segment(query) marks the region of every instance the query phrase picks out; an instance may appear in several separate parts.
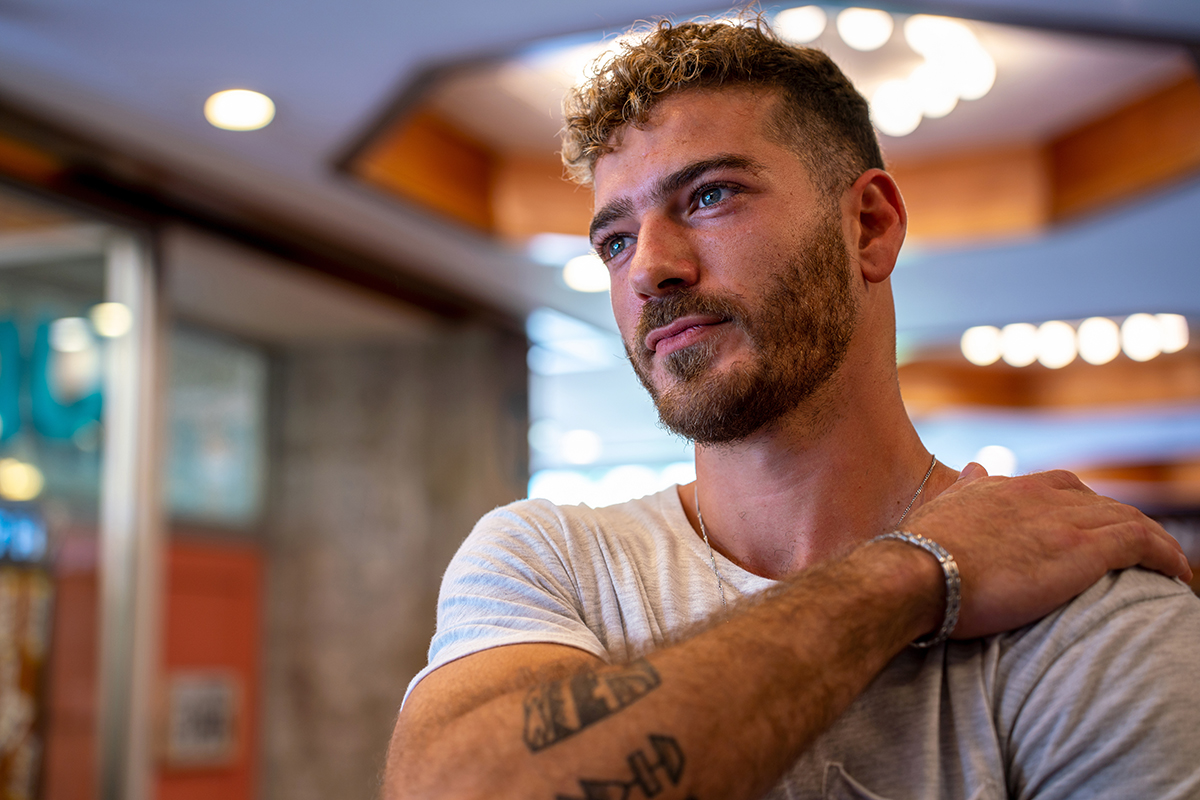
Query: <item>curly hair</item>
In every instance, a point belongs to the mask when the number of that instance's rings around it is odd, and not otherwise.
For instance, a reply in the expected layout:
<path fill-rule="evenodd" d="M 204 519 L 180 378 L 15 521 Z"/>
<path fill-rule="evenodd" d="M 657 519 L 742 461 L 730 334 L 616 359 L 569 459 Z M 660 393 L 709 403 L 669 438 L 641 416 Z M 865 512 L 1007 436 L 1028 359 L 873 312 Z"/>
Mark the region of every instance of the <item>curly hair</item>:
<path fill-rule="evenodd" d="M 596 160 L 615 148 L 614 136 L 626 125 L 642 126 L 661 100 L 681 90 L 743 86 L 777 91 L 781 98 L 765 135 L 798 154 L 820 188 L 836 197 L 868 168 L 885 166 L 866 101 L 828 56 L 817 49 L 789 45 L 776 35 L 760 15 L 747 23 L 725 21 L 673 23 L 663 20 L 644 34 L 618 44 L 616 53 L 593 63 L 588 81 L 572 90 L 564 101 L 564 125 L 561 155 L 569 177 L 581 185 L 591 185 Z"/>

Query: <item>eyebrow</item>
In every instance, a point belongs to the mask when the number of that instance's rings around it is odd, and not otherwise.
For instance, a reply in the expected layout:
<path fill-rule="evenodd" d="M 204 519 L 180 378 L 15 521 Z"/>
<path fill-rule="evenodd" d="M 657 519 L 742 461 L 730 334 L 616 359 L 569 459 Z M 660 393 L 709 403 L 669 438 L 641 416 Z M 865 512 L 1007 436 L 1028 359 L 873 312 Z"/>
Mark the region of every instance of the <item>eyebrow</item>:
<path fill-rule="evenodd" d="M 706 173 L 722 169 L 738 169 L 757 174 L 765 167 L 756 160 L 745 156 L 733 154 L 719 154 L 712 157 L 693 162 L 666 176 L 657 181 L 651 193 L 651 203 L 659 204 Z M 609 202 L 594 214 L 589 229 L 589 238 L 594 239 L 597 231 L 620 219 L 632 215 L 634 208 L 632 201 L 627 196 Z"/>

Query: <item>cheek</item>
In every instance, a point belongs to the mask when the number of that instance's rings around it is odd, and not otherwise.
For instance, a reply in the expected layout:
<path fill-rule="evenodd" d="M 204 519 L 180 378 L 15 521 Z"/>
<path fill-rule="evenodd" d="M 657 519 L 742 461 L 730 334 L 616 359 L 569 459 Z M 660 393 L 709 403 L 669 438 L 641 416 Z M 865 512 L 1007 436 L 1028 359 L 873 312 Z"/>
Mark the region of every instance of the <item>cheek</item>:
<path fill-rule="evenodd" d="M 611 304 L 614 317 L 622 337 L 627 341 L 630 335 L 636 330 L 640 316 L 640 305 L 621 281 L 614 280 L 611 287 Z"/>

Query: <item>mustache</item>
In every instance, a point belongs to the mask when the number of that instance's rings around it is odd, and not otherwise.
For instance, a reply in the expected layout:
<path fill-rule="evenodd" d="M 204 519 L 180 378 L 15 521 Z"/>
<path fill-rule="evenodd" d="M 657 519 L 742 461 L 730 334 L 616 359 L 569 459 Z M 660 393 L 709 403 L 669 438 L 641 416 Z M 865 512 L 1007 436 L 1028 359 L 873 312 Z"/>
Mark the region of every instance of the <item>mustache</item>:
<path fill-rule="evenodd" d="M 652 330 L 669 325 L 678 318 L 689 315 L 713 315 L 734 323 L 741 327 L 745 327 L 746 313 L 741 303 L 731 297 L 707 294 L 686 290 L 682 290 L 662 297 L 650 299 L 642 308 L 637 327 L 635 345 L 638 351 L 645 351 L 645 339 Z"/>

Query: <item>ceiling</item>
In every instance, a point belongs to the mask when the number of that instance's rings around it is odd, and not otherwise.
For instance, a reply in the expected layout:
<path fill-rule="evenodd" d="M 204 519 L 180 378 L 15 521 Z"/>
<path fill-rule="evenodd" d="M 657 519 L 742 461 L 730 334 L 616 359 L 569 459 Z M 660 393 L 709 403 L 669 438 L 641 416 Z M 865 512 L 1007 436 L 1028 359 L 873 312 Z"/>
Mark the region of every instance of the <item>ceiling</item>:
<path fill-rule="evenodd" d="M 430 4 L 362 0 L 347 4 L 213 0 L 188 5 L 141 0 L 0 0 L 0 98 L 115 150 L 133 154 L 196 187 L 207 189 L 249 208 L 270 209 L 298 226 L 353 245 L 377 259 L 518 316 L 545 304 L 600 325 L 610 325 L 606 296 L 573 293 L 560 283 L 558 274 L 483 236 L 363 188 L 335 168 L 335 163 L 423 73 L 435 66 L 511 53 L 540 38 L 598 30 L 614 31 L 639 18 L 711 11 L 713 6 L 686 0 L 611 0 L 603 4 L 564 3 L 559 0 L 524 0 L 520 5 L 464 0 L 449 12 Z M 1058 30 L 1120 34 L 1142 42 L 1171 40 L 1200 43 L 1200 8 L 1191 0 L 918 0 L 888 6 L 898 11 L 944 13 L 1004 23 L 1033 23 Z M 1012 98 L 1010 102 L 1079 110 L 1100 102 L 1097 85 L 1126 93 L 1144 77 L 1119 67 L 1122 57 L 1142 46 L 1132 42 L 1116 52 L 1105 69 L 1084 67 L 1055 89 L 1036 76 L 1056 73 L 1055 62 L 1018 57 L 1039 95 Z M 275 122 L 259 132 L 237 133 L 214 129 L 202 118 L 202 102 L 214 91 L 235 87 L 253 88 L 271 96 L 279 108 Z M 974 121 L 978 134 L 996 136 L 1011 114 Z M 1169 250 L 1158 257 L 1185 261 L 1190 252 Z M 1181 200 L 1195 209 L 1200 197 Z"/>

